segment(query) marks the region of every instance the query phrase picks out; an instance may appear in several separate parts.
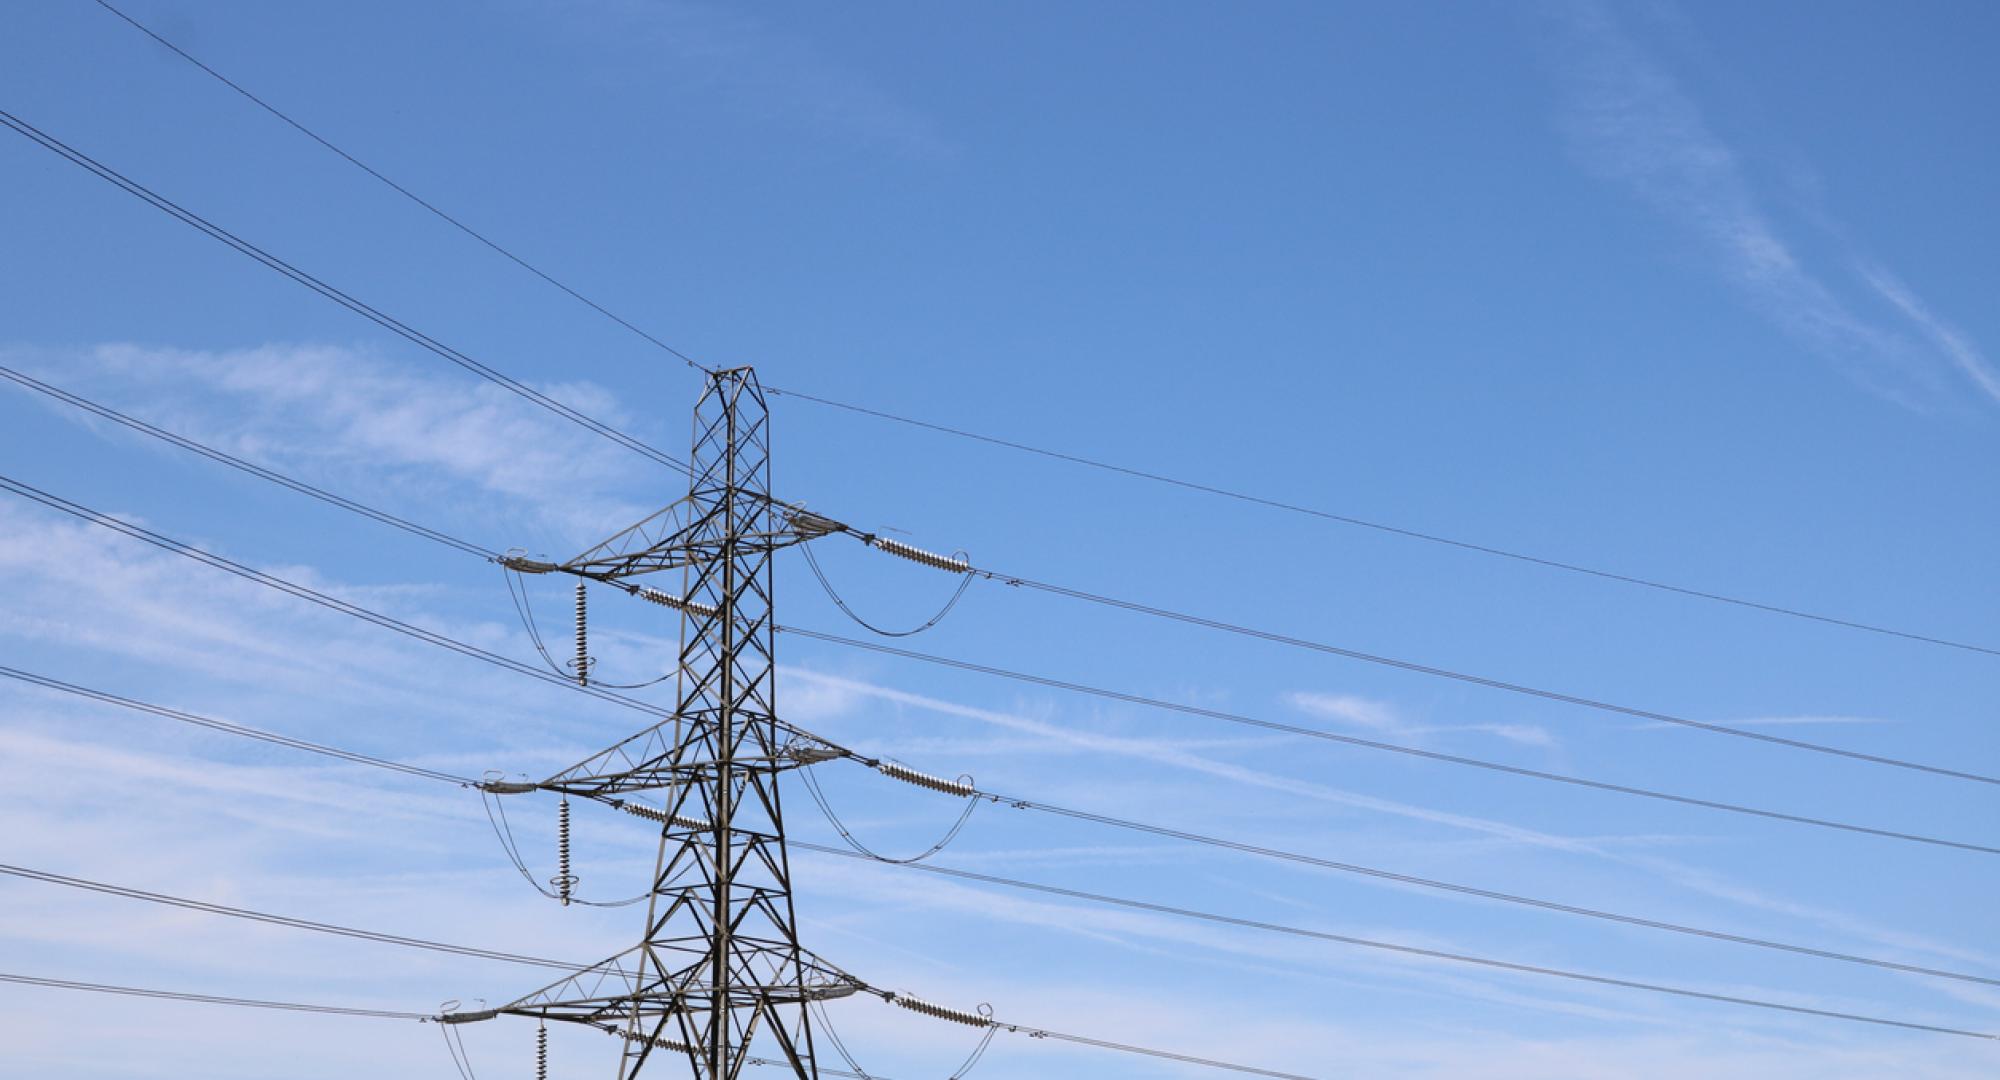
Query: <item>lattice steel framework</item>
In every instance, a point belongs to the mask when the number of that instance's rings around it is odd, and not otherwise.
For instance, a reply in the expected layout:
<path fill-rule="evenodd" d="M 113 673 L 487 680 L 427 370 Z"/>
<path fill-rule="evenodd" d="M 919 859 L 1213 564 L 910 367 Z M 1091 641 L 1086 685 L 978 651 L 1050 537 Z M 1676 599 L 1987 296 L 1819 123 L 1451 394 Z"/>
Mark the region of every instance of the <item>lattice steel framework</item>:
<path fill-rule="evenodd" d="M 817 1077 L 807 1002 L 852 992 L 852 982 L 802 949 L 797 936 L 778 787 L 779 772 L 796 763 L 776 719 L 771 553 L 822 533 L 796 512 L 782 513 L 770 496 L 769 419 L 763 392 L 750 368 L 715 372 L 696 408 L 689 497 L 559 566 L 513 560 L 517 568 L 560 571 L 609 582 L 679 569 L 683 588 L 671 595 L 648 585 L 637 590 L 683 611 L 678 698 L 674 717 L 533 786 L 606 801 L 641 792 L 666 792 L 664 812 L 644 812 L 664 822 L 644 937 L 634 948 L 495 1011 L 591 1025 L 625 1037 L 618 1077 L 634 1077 L 660 1052 L 685 1058 L 698 1078 L 734 1080 L 752 1059 L 753 1042 L 769 1043 L 765 1063 L 789 1065 L 798 1077 Z"/>

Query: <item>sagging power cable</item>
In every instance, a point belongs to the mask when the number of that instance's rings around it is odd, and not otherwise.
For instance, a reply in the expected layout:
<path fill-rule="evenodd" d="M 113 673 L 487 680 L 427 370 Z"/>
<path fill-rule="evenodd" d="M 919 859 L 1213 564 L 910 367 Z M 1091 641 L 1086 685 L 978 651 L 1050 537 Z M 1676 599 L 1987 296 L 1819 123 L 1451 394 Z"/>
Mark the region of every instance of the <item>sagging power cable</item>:
<path fill-rule="evenodd" d="M 1478 957 L 1427 950 L 1395 943 L 1326 935 L 1321 932 L 1292 928 L 1150 902 L 1102 895 L 1051 885 L 1023 881 L 927 864 L 904 864 L 908 869 L 1160 913 L 1253 928 L 1336 940 L 1358 946 L 1424 955 L 1438 959 L 1635 989 L 1830 1018 L 1993 1040 L 2000 1035 L 1934 1026 L 1862 1014 L 1828 1013 L 1760 999 L 1728 997 L 1703 992 Z M 1787 951 L 1919 975 L 2000 987 L 2000 979 L 1782 943 L 1745 939 L 1741 943 L 1755 943 Z M 425 774 L 413 768 L 397 768 L 398 764 L 335 751 L 346 760 L 442 782 L 459 784 L 453 777 Z M 789 841 L 790 847 L 849 858 L 867 858 L 852 851 L 801 841 Z M 617 806 L 656 820 L 660 812 L 642 813 L 653 808 L 626 803 Z M 1702 934 L 1731 941 L 1719 934 Z"/>
<path fill-rule="evenodd" d="M 973 574 L 1009 585 L 1289 647 L 1574 706 L 1882 766 L 1991 785 L 2000 785 L 2000 776 L 1967 771 L 1703 721 L 1353 649 L 1319 641 L 977 567 Z"/>
<path fill-rule="evenodd" d="M 1775 810 L 1589 778 L 1362 737 L 1122 691 L 797 627 L 780 625 L 779 630 L 799 637 L 1062 691 L 1339 744 L 1537 780 L 1794 824 L 1985 854 L 2000 854 L 2000 847 Z"/>
<path fill-rule="evenodd" d="M 981 801 L 968 795 L 962 810 L 954 822 L 940 838 L 918 854 L 906 857 L 892 857 L 879 854 L 860 841 L 837 814 L 823 790 L 812 768 L 802 768 L 796 772 L 813 801 L 844 842 L 860 854 L 877 861 L 900 864 L 921 862 L 939 853 L 955 840 L 964 828 Z M 961 781 L 969 785 L 970 781 L 968 776 Z"/>
<path fill-rule="evenodd" d="M 600 421 L 433 338 L 177 204 L 9 112 L 0 109 L 0 124 L 241 254 L 432 353 L 536 405 L 658 463 L 691 476 L 692 468 L 678 459 Z"/>
<path fill-rule="evenodd" d="M 800 628 L 779 625 L 777 629 L 846 645 L 864 648 L 1048 686 L 1225 719 L 1254 723 L 1330 740 L 1511 773 L 1523 776 L 1626 794 L 1816 826 L 1945 846 L 1984 849 L 1985 845 L 1975 845 L 1798 815 L 1601 782 L 1423 750 L 1300 728 L 1280 727 L 1210 710 L 1199 710 L 1059 680 L 896 649 L 882 644 L 859 642 Z M 55 398 L 126 424 L 136 430 L 245 470 L 298 492 L 450 546 L 497 559 L 489 550 L 422 526 L 418 526 L 280 474 L 229 457 L 186 438 L 122 416 L 97 404 L 31 379 L 17 379 L 22 385 L 48 393 Z M 1855 757 L 1851 752 L 1817 744 L 1735 729 L 1725 729 L 1728 733 L 1799 748 Z M 1668 723 L 1713 730 L 1719 726 L 1604 703 L 1603 708 Z M 1934 769 L 1928 766 L 1860 754 L 1862 759 L 1926 771 L 1939 771 L 1958 778 L 1994 783 L 1996 779 L 1986 775 Z M 633 586 L 629 591 L 644 599 L 678 608 L 688 608 L 688 602 L 642 586 Z M 1404 662 L 1358 654 L 1357 658 L 1401 666 Z M 1462 677 L 1470 681 L 1481 681 L 1476 677 L 1459 675 L 1438 669 L 1435 673 L 1447 677 Z M 1547 693 L 1520 686 L 1519 692 L 1541 695 Z M 1570 703 L 1599 708 L 1597 704 L 1577 699 Z M 543 647 L 544 659 L 552 668 L 556 666 Z M 902 555 L 892 546 L 884 546 L 883 550 Z M 1005 581 L 1027 584 L 1026 580 L 1000 578 Z M 910 547 L 891 540 L 890 545 Z M 918 559 L 928 565 L 935 565 L 928 560 Z M 846 527 L 831 523 L 844 532 Z M 931 554 L 912 548 L 924 556 Z M 1502 689 L 1515 689 L 1501 683 Z M 1567 700 L 1557 695 L 1554 700 Z"/>
<path fill-rule="evenodd" d="M 967 787 L 971 793 L 984 800 L 1015 809 L 1033 811 L 1304 866 L 1425 889 L 1647 929 L 1849 963 L 2000 986 L 2000 980 L 1945 971 L 1604 910 L 1424 877 L 1237 840 Z M 882 760 L 847 751 L 848 759 L 881 771 Z"/>
<path fill-rule="evenodd" d="M 1449 883 L 1432 881 L 1259 846 L 1065 808 L 981 792 L 988 799 L 1025 809 L 1032 809 L 1219 847 L 1234 849 L 1253 854 L 1390 880 L 1394 880 L 1507 902 L 1524 904 L 1567 913 L 1754 945 L 1857 963 L 1868 963 L 1907 970 L 1910 966 L 1874 961 L 1848 955 L 1708 931 L 1650 920 L 1581 908 Z M 266 583 L 278 580 L 225 560 L 103 515 L 0 477 L 0 489 L 13 490 L 58 509 L 197 559 Z M 286 582 L 272 586 L 299 596 L 303 594 L 336 609 L 366 613 L 360 616 L 429 641 L 429 633 Z M 457 642 L 437 636 L 450 647 L 500 664 L 578 690 L 584 689 L 540 671 Z M 663 722 L 672 720 L 671 714 L 636 701 L 600 691 L 588 690 L 592 693 L 663 717 Z M 854 758 L 879 769 L 883 761 L 850 754 Z M 939 780 L 942 785 L 952 782 Z"/>
<path fill-rule="evenodd" d="M 840 611 L 855 623 L 880 636 L 897 638 L 914 636 L 935 627 L 951 613 L 965 594 L 974 579 L 969 572 L 961 572 L 959 582 L 950 597 L 938 611 L 916 627 L 905 630 L 889 630 L 876 625 L 858 614 L 837 591 L 819 563 L 810 544 L 798 547 L 812 573 L 824 592 Z"/>
<path fill-rule="evenodd" d="M 1425 543 L 1635 587 L 1929 645 L 2000 656 L 2000 648 L 1809 611 L 1681 585 L 1339 513 L 1312 506 L 1040 446 L 786 388 L 766 387 L 767 393 L 791 397 L 806 402 L 1117 475 Z M 95 0 L 100 6 L 237 94 L 416 205 L 630 333 L 697 370 L 708 372 L 712 369 L 598 302 L 396 181 L 105 0 Z"/>

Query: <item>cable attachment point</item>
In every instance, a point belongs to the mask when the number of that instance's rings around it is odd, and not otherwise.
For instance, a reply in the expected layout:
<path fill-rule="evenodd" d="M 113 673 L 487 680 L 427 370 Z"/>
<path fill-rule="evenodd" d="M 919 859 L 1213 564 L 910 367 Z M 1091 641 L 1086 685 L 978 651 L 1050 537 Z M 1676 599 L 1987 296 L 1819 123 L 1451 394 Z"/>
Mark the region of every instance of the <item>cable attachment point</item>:
<path fill-rule="evenodd" d="M 555 572 L 562 568 L 559 564 L 527 558 L 524 553 L 511 551 L 495 560 L 502 567 L 522 574 L 539 574 Z"/>
<path fill-rule="evenodd" d="M 981 1004 L 976 1012 L 956 1009 L 921 1000 L 902 993 L 896 993 L 889 998 L 891 1003 L 906 1009 L 934 1018 L 977 1028 L 989 1028 L 995 1026 L 990 1005 Z"/>
<path fill-rule="evenodd" d="M 570 806 L 566 794 L 559 803 L 558 814 L 558 874 L 549 883 L 557 889 L 559 901 L 566 907 L 571 904 L 573 887 L 579 880 L 571 871 L 571 815 Z"/>
<path fill-rule="evenodd" d="M 849 977 L 839 981 L 814 984 L 804 987 L 803 992 L 806 999 L 812 1001 L 822 1001 L 835 1000 L 851 996 L 864 988 L 859 982 Z"/>
<path fill-rule="evenodd" d="M 895 762 L 883 761 L 874 765 L 877 771 L 888 777 L 941 793 L 961 797 L 970 797 L 976 793 L 970 777 L 962 777 L 957 780 L 950 780 L 924 773 Z"/>
<path fill-rule="evenodd" d="M 848 756 L 848 751 L 831 745 L 800 742 L 795 742 L 781 751 L 781 756 L 801 765 L 812 765 Z"/>
<path fill-rule="evenodd" d="M 797 506 L 789 507 L 785 515 L 785 521 L 793 533 L 806 540 L 815 539 L 832 533 L 850 531 L 847 525 Z"/>
<path fill-rule="evenodd" d="M 962 574 L 970 572 L 972 568 L 968 557 L 962 554 L 947 556 L 930 552 L 891 538 L 880 536 L 871 536 L 865 542 L 881 551 L 943 571 Z"/>
<path fill-rule="evenodd" d="M 687 598 L 679 597 L 645 586 L 631 586 L 632 594 L 642 599 L 671 608 L 709 618 L 715 617 L 719 611 L 713 606 Z"/>

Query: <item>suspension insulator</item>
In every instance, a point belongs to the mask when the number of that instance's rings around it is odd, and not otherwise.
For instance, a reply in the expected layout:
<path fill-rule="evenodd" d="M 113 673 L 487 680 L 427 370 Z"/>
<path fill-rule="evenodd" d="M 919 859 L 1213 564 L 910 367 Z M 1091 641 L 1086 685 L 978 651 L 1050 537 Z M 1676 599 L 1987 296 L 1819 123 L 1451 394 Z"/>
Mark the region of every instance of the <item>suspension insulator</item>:
<path fill-rule="evenodd" d="M 935 1004 L 897 993 L 892 999 L 893 1003 L 906 1009 L 934 1018 L 978 1028 L 993 1027 L 995 1022 L 988 1016 Z"/>
<path fill-rule="evenodd" d="M 657 1048 L 679 1053 L 694 1053 L 694 1049 L 685 1043 L 658 1037 L 652 1037 L 618 1029 L 605 1028 L 606 1033 L 632 1043 L 646 1044 Z"/>
<path fill-rule="evenodd" d="M 559 804 L 558 815 L 558 875 L 550 881 L 557 888 L 559 901 L 567 907 L 571 902 L 573 887 L 579 879 L 571 873 L 571 819 L 570 806 L 565 796 Z"/>
<path fill-rule="evenodd" d="M 546 1025 L 538 1025 L 536 1055 L 536 1080 L 548 1080 L 548 1037 Z"/>
<path fill-rule="evenodd" d="M 874 767 L 882 774 L 898 780 L 941 793 L 963 797 L 972 795 L 976 792 L 969 780 L 950 780 L 920 772 L 898 763 L 884 761 Z"/>
<path fill-rule="evenodd" d="M 618 806 L 621 810 L 638 817 L 692 831 L 711 831 L 713 827 L 712 823 L 677 815 L 670 815 L 665 811 L 641 804 L 620 802 Z"/>
<path fill-rule="evenodd" d="M 891 538 L 877 536 L 869 539 L 868 543 L 879 550 L 935 569 L 955 573 L 965 573 L 971 570 L 969 560 L 962 555 L 946 556 L 927 551 Z"/>
<path fill-rule="evenodd" d="M 580 685 L 588 686 L 588 670 L 590 665 L 587 642 L 587 604 L 586 583 L 579 578 L 575 586 L 574 622 L 575 626 L 575 648 L 574 665 L 577 679 Z"/>
<path fill-rule="evenodd" d="M 644 586 L 637 586 L 634 592 L 639 598 L 671 608 L 705 617 L 714 617 L 719 611 L 713 606 L 687 598 L 677 597 L 659 590 Z"/>

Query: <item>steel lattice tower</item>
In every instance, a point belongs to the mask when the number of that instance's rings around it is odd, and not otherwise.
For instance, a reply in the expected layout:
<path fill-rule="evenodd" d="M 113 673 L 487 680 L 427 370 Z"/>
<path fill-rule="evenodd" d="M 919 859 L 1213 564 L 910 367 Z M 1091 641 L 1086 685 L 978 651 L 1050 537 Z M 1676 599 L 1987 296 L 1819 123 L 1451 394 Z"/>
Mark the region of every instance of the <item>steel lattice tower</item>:
<path fill-rule="evenodd" d="M 643 940 L 636 947 L 497 1010 L 463 1019 L 506 1013 L 587 1024 L 625 1037 L 619 1078 L 635 1077 L 660 1052 L 686 1058 L 698 1078 L 734 1080 L 753 1059 L 752 1040 L 769 1041 L 760 1064 L 789 1066 L 798 1077 L 817 1077 L 808 1002 L 853 992 L 851 980 L 801 948 L 797 935 L 778 786 L 779 773 L 811 757 L 809 751 L 788 742 L 776 717 L 772 552 L 822 534 L 814 516 L 782 507 L 770 497 L 769 416 L 755 373 L 746 368 L 714 372 L 695 412 L 691 484 L 688 497 L 560 566 L 511 557 L 508 566 L 530 572 L 559 571 L 614 584 L 683 613 L 675 716 L 536 785 L 488 784 L 492 791 L 546 790 L 603 801 L 663 823 Z M 677 570 L 683 587 L 675 593 L 625 580 Z M 664 810 L 626 798 L 642 792 L 665 792 Z"/>

